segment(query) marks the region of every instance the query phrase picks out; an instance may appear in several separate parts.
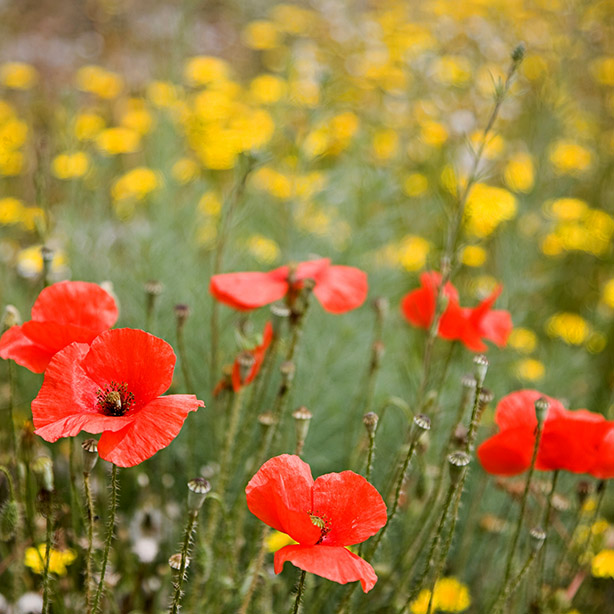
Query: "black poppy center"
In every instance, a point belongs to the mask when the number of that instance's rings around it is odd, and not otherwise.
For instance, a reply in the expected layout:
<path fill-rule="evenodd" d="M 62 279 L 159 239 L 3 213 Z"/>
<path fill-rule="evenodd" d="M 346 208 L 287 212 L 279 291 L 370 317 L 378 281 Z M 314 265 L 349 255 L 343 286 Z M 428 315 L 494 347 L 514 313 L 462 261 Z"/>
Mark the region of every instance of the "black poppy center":
<path fill-rule="evenodd" d="M 122 416 L 128 412 L 132 406 L 134 401 L 134 394 L 128 391 L 126 383 L 119 384 L 113 381 L 104 390 L 100 389 L 97 392 L 97 406 L 100 413 L 109 416 Z"/>

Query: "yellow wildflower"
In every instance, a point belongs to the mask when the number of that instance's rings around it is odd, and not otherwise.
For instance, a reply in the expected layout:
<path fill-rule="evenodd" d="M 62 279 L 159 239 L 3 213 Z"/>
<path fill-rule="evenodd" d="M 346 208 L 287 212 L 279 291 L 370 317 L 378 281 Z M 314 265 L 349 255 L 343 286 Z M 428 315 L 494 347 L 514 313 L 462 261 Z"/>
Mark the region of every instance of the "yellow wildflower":
<path fill-rule="evenodd" d="M 591 569 L 593 577 L 606 578 L 614 578 L 614 550 L 610 549 L 604 549 L 592 558 Z"/>
<path fill-rule="evenodd" d="M 494 159 L 503 151 L 504 145 L 504 139 L 499 135 L 490 135 L 485 142 L 484 139 L 484 135 L 482 131 L 476 131 L 470 136 L 470 141 L 475 150 L 477 150 L 483 145 L 483 150 L 482 155 L 487 159 Z"/>
<path fill-rule="evenodd" d="M 90 163 L 88 155 L 84 152 L 78 152 L 70 153 L 66 152 L 55 157 L 52 162 L 52 172 L 57 178 L 65 180 L 82 177 L 88 171 Z"/>
<path fill-rule="evenodd" d="M 198 177 L 200 171 L 200 167 L 195 161 L 190 158 L 181 158 L 175 162 L 172 167 L 171 172 L 172 177 L 180 184 L 186 184 L 192 181 Z"/>
<path fill-rule="evenodd" d="M 401 240 L 398 257 L 399 262 L 407 271 L 416 271 L 421 269 L 425 266 L 427 257 L 432 245 L 425 239 L 419 236 L 408 235 Z"/>
<path fill-rule="evenodd" d="M 405 194 L 411 197 L 417 197 L 421 196 L 427 192 L 429 186 L 428 179 L 422 173 L 412 173 L 405 177 L 403 184 L 403 190 Z"/>
<path fill-rule="evenodd" d="M 287 88 L 286 82 L 281 78 L 274 75 L 266 74 L 255 77 L 250 84 L 250 93 L 256 102 L 263 104 L 271 104 L 277 102 L 285 95 Z"/>
<path fill-rule="evenodd" d="M 534 184 L 534 177 L 535 173 L 534 166 L 531 156 L 525 153 L 518 153 L 509 160 L 504 170 L 504 180 L 508 188 L 516 192 L 521 192 L 526 193 L 530 191 Z"/>
<path fill-rule="evenodd" d="M 549 336 L 554 337 L 558 337 L 567 343 L 573 345 L 580 345 L 586 341 L 591 331 L 591 328 L 588 322 L 578 314 L 566 312 L 560 312 L 550 317 L 546 325 L 546 331 Z"/>
<path fill-rule="evenodd" d="M 243 31 L 242 36 L 244 43 L 250 48 L 258 50 L 265 50 L 272 49 L 278 46 L 280 42 L 278 30 L 273 22 L 265 20 L 256 20 L 249 23 Z"/>
<path fill-rule="evenodd" d="M 611 309 L 614 309 L 614 278 L 607 281 L 603 288 L 602 293 L 602 302 L 606 305 Z"/>
<path fill-rule="evenodd" d="M 38 73 L 32 65 L 22 62 L 8 62 L 0 65 L 0 80 L 5 87 L 13 89 L 24 90 L 29 89 L 35 85 L 38 79 Z"/>
<path fill-rule="evenodd" d="M 138 167 L 129 171 L 117 179 L 113 184 L 111 191 L 114 200 L 117 201 L 130 198 L 138 200 L 142 200 L 150 193 L 160 186 L 160 180 L 157 173 L 151 169 L 146 167 Z"/>
<path fill-rule="evenodd" d="M 372 147 L 375 158 L 380 161 L 385 161 L 390 159 L 397 153 L 399 140 L 397 132 L 391 129 L 378 130 L 373 136 Z"/>
<path fill-rule="evenodd" d="M 49 572 L 61 576 L 66 575 L 68 566 L 74 562 L 76 558 L 76 552 L 71 549 L 63 550 L 58 550 L 51 547 L 49 555 Z M 25 550 L 24 561 L 25 566 L 31 569 L 35 574 L 42 575 L 44 571 L 45 564 L 46 544 L 41 544 L 36 548 L 30 547 Z"/>
<path fill-rule="evenodd" d="M 433 612 L 437 611 L 451 613 L 463 612 L 472 604 L 467 586 L 453 577 L 439 579 L 435 584 L 433 595 Z M 430 589 L 423 589 L 412 603 L 409 610 L 413 614 L 426 614 L 431 595 Z"/>
<path fill-rule="evenodd" d="M 114 127 L 103 130 L 96 136 L 96 145 L 101 152 L 107 155 L 112 155 L 133 153 L 139 150 L 140 146 L 140 135 L 133 130 L 122 127 Z"/>
<path fill-rule="evenodd" d="M 210 56 L 197 56 L 188 60 L 184 68 L 184 77 L 188 84 L 195 87 L 206 85 L 210 83 L 227 79 L 229 72 L 229 67 L 226 61 L 219 58 Z"/>
<path fill-rule="evenodd" d="M 3 150 L 10 151 L 20 148 L 26 141 L 28 133 L 28 126 L 24 121 L 20 120 L 15 117 L 11 117 L 0 126 L 0 143 Z"/>
<path fill-rule="evenodd" d="M 502 222 L 512 219 L 516 214 L 517 205 L 515 197 L 507 190 L 481 183 L 476 183 L 471 190 L 465 207 L 465 224 L 469 233 L 478 237 L 484 237 L 490 235 Z"/>
<path fill-rule="evenodd" d="M 471 65 L 468 59 L 462 56 L 443 56 L 434 61 L 433 70 L 433 77 L 443 85 L 450 85 L 459 86 L 465 84 L 471 77 Z"/>
<path fill-rule="evenodd" d="M 554 217 L 561 221 L 575 221 L 581 219 L 589 210 L 587 203 L 582 200 L 575 198 L 562 198 L 551 202 L 547 208 Z"/>
<path fill-rule="evenodd" d="M 210 216 L 215 217 L 219 216 L 222 208 L 222 202 L 219 196 L 216 192 L 212 191 L 207 191 L 201 198 L 198 205 L 198 209 L 203 213 Z"/>
<path fill-rule="evenodd" d="M 42 245 L 35 245 L 30 247 L 23 249 L 17 254 L 16 268 L 19 275 L 25 278 L 35 278 L 43 273 L 43 261 L 41 253 Z M 53 255 L 51 265 L 51 275 L 58 276 L 63 273 L 67 265 L 67 258 L 65 253 L 58 249 L 53 251 Z"/>
<path fill-rule="evenodd" d="M 266 191 L 280 199 L 287 199 L 291 197 L 293 193 L 293 189 L 292 180 L 286 175 L 270 167 L 265 166 L 254 172 L 252 178 L 253 183 L 256 188 Z"/>
<path fill-rule="evenodd" d="M 448 131 L 444 125 L 438 122 L 430 120 L 427 120 L 420 122 L 420 140 L 427 145 L 434 147 L 439 147 L 447 141 L 449 135 Z"/>
<path fill-rule="evenodd" d="M 123 102 L 121 111 L 120 124 L 124 127 L 133 130 L 139 134 L 144 135 L 151 131 L 154 121 L 150 112 L 146 107 L 145 102 L 139 98 L 133 98 Z"/>
<path fill-rule="evenodd" d="M 278 260 L 280 253 L 280 249 L 276 242 L 262 235 L 257 234 L 250 237 L 247 241 L 247 247 L 249 252 L 260 262 L 267 264 L 271 264 Z"/>
<path fill-rule="evenodd" d="M 155 106 L 159 108 L 171 108 L 177 103 L 179 95 L 178 87 L 174 83 L 163 81 L 152 81 L 147 85 L 146 95 L 149 101 Z"/>
<path fill-rule="evenodd" d="M 537 345 L 537 335 L 532 331 L 526 328 L 519 327 L 513 329 L 509 336 L 508 343 L 509 346 L 523 353 L 530 353 L 534 351 Z"/>
<path fill-rule="evenodd" d="M 591 63 L 590 68 L 591 72 L 596 80 L 598 82 L 603 85 L 610 86 L 614 86 L 614 57 L 609 56 L 605 56 L 596 59 Z"/>
<path fill-rule="evenodd" d="M 535 381 L 543 378 L 545 371 L 545 366 L 541 361 L 534 359 L 528 358 L 517 362 L 514 367 L 514 372 L 518 378 L 529 381 Z"/>
<path fill-rule="evenodd" d="M 288 545 L 296 544 L 297 542 L 288 535 L 282 532 L 278 531 L 272 531 L 267 537 L 267 547 L 268 551 L 272 553 Z"/>
<path fill-rule="evenodd" d="M 592 160 L 592 153 L 584 147 L 574 142 L 566 140 L 560 140 L 553 144 L 550 150 L 550 160 L 558 174 L 577 174 L 587 170 L 591 166 Z"/>
<path fill-rule="evenodd" d="M 77 71 L 76 78 L 76 84 L 79 90 L 91 93 L 103 99 L 112 99 L 118 96 L 123 88 L 123 81 L 120 76 L 99 66 L 89 65 L 81 68 Z"/>
<path fill-rule="evenodd" d="M 607 338 L 602 333 L 596 332 L 592 332 L 586 344 L 586 349 L 591 353 L 595 354 L 599 353 L 604 350 L 607 344 Z"/>
<path fill-rule="evenodd" d="M 474 267 L 479 267 L 483 265 L 486 261 L 487 257 L 487 253 L 485 249 L 479 246 L 474 245 L 470 245 L 465 247 L 462 251 L 461 256 L 461 262 L 467 266 Z"/>
<path fill-rule="evenodd" d="M 21 201 L 15 198 L 10 197 L 0 198 L 0 225 L 10 225 L 19 223 L 22 221 L 24 212 L 24 207 Z"/>
<path fill-rule="evenodd" d="M 77 116 L 74 123 L 74 134 L 79 140 L 86 141 L 94 139 L 105 127 L 105 121 L 101 116 L 93 112 L 85 112 L 78 115 Z"/>

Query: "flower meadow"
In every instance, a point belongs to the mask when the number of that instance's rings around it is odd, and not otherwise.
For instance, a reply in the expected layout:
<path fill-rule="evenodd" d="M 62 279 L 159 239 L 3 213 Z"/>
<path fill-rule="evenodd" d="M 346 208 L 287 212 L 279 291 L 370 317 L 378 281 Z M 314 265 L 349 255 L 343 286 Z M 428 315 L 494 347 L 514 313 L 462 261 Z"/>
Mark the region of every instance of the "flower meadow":
<path fill-rule="evenodd" d="M 240 3 L 91 0 L 54 2 L 0 4 L 0 305 L 0 614 L 198 613 L 585 614 L 611 612 L 614 595 L 614 343 L 614 4 L 610 2 L 397 0 Z"/>

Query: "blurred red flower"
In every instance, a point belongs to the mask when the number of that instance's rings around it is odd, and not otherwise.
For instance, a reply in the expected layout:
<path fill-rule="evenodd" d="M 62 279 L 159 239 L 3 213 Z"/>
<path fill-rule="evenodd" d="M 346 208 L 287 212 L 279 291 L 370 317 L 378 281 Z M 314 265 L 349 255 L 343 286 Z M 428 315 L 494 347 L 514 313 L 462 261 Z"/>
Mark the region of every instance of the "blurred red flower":
<path fill-rule="evenodd" d="M 31 320 L 20 326 L 13 326 L 4 333 L 0 339 L 0 357 L 13 360 L 33 372 L 43 372 L 54 355 L 72 342 L 76 342 L 89 344 L 103 331 L 114 325 L 118 317 L 118 309 L 112 296 L 97 284 L 79 281 L 64 281 L 52 285 L 42 290 L 32 307 Z"/>
<path fill-rule="evenodd" d="M 228 273 L 213 276 L 210 281 L 210 292 L 219 301 L 239 310 L 251 310 L 276 301 L 288 295 L 291 300 L 307 278 L 315 281 L 314 294 L 325 310 L 334 313 L 343 313 L 359 307 L 365 300 L 368 292 L 367 274 L 357 268 L 339 265 L 331 265 L 329 258 L 299 263 L 296 267 L 283 266 L 267 273 L 257 272 Z"/>
<path fill-rule="evenodd" d="M 342 584 L 360 580 L 363 591 L 368 592 L 376 583 L 377 577 L 371 565 L 350 551 L 346 546 L 361 543 L 376 533 L 387 521 L 386 507 L 382 498 L 374 487 L 363 477 L 351 471 L 323 475 L 313 480 L 310 467 L 296 455 L 281 455 L 268 460 L 246 486 L 247 505 L 250 511 L 266 524 L 277 530 L 287 534 L 298 543 L 283 547 L 275 553 L 274 564 L 275 572 L 280 573 L 285 562 L 289 561 L 301 569 Z"/>
<path fill-rule="evenodd" d="M 193 395 L 178 395 L 160 396 L 171 384 L 176 358 L 171 346 L 163 340 L 140 330 L 126 328 L 104 331 L 90 345 L 73 343 L 55 355 L 47 367 L 42 387 L 32 404 L 33 421 L 37 434 L 47 441 L 53 442 L 62 437 L 74 436 L 82 430 L 91 433 L 102 433 L 98 443 L 98 452 L 101 458 L 123 467 L 137 465 L 168 445 L 178 434 L 188 414 L 204 404 Z"/>
<path fill-rule="evenodd" d="M 604 416 L 585 410 L 570 411 L 564 408 L 560 402 L 544 395 L 535 390 L 524 390 L 512 393 L 501 399 L 495 411 L 495 421 L 501 431 L 478 446 L 477 454 L 483 467 L 488 473 L 507 476 L 521 473 L 529 468 L 535 443 L 537 424 L 535 409 L 535 401 L 542 397 L 546 398 L 550 404 L 546 415 L 536 461 L 536 469 L 543 471 L 564 470 L 576 473 L 585 473 L 593 470 L 597 461 L 597 454 L 604 438 L 610 427 Z"/>
<path fill-rule="evenodd" d="M 505 346 L 512 328 L 511 314 L 504 310 L 492 310 L 492 306 L 502 291 L 502 286 L 497 286 L 491 295 L 474 308 L 460 307 L 457 289 L 448 281 L 444 289 L 444 295 L 448 301 L 439 323 L 438 333 L 441 338 L 460 341 L 469 349 L 476 352 L 484 352 L 488 348 L 481 339 L 486 339 L 501 347 Z M 425 272 L 420 277 L 421 287 L 406 294 L 401 301 L 401 309 L 404 316 L 412 325 L 429 330 L 435 316 L 437 296 L 442 276 L 436 272 Z"/>

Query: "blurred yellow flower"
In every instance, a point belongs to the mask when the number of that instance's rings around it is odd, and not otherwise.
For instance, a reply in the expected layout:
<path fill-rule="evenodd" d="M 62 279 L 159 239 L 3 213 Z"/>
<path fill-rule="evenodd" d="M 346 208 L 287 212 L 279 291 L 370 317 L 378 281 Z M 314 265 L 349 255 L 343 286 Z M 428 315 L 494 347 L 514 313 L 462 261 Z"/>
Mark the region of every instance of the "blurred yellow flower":
<path fill-rule="evenodd" d="M 117 179 L 113 183 L 111 191 L 113 199 L 117 201 L 125 199 L 133 198 L 140 201 L 162 184 L 157 173 L 151 169 L 146 167 L 138 167 L 129 171 Z"/>
<path fill-rule="evenodd" d="M 287 85 L 285 81 L 278 76 L 267 74 L 263 74 L 256 77 L 251 81 L 249 90 L 252 97 L 257 103 L 266 104 L 271 104 L 280 100 L 285 94 L 287 90 Z"/>
<path fill-rule="evenodd" d="M 186 184 L 197 178 L 200 172 L 200 166 L 195 161 L 190 158 L 181 158 L 172 165 L 171 174 L 174 180 L 181 184 Z"/>
<path fill-rule="evenodd" d="M 534 177 L 535 173 L 534 166 L 531 156 L 525 153 L 518 153 L 509 160 L 504 170 L 504 180 L 508 188 L 513 191 L 526 193 L 530 191 L 534 184 Z"/>
<path fill-rule="evenodd" d="M 274 23 L 266 20 L 256 20 L 247 24 L 242 34 L 242 38 L 247 47 L 258 50 L 265 50 L 272 49 L 278 46 L 280 42 L 279 33 Z"/>
<path fill-rule="evenodd" d="M 120 76 L 99 66 L 89 65 L 81 68 L 77 71 L 76 78 L 76 84 L 79 89 L 86 92 L 91 93 L 103 99 L 112 99 L 118 96 L 123 88 L 123 81 Z"/>
<path fill-rule="evenodd" d="M 13 89 L 24 90 L 29 89 L 35 85 L 38 79 L 38 72 L 32 65 L 22 62 L 8 62 L 0 65 L 0 81 L 5 87 Z"/>
<path fill-rule="evenodd" d="M 213 191 L 208 191 L 203 195 L 199 201 L 198 208 L 203 214 L 215 217 L 219 216 L 222 208 L 222 201 L 217 193 Z"/>
<path fill-rule="evenodd" d="M 477 150 L 483 145 L 483 149 L 482 156 L 486 159 L 494 159 L 502 152 L 505 144 L 503 138 L 497 134 L 488 136 L 485 142 L 484 139 L 484 135 L 482 131 L 476 131 L 470 136 L 470 141 L 474 149 Z"/>
<path fill-rule="evenodd" d="M 591 569 L 593 577 L 606 578 L 614 578 L 614 550 L 610 549 L 604 549 L 594 556 L 591 563 Z"/>
<path fill-rule="evenodd" d="M 427 120 L 420 122 L 420 140 L 427 145 L 434 147 L 439 147 L 447 141 L 448 137 L 448 130 L 444 125 L 438 122 L 430 120 Z"/>
<path fill-rule="evenodd" d="M 567 312 L 560 312 L 550 317 L 546 324 L 546 331 L 549 336 L 554 337 L 558 337 L 567 343 L 573 345 L 580 345 L 586 341 L 591 331 L 590 324 L 578 314 Z"/>
<path fill-rule="evenodd" d="M 468 59 L 462 56 L 442 56 L 434 61 L 432 69 L 435 80 L 444 85 L 452 85 L 457 86 L 465 84 L 471 77 L 471 65 Z"/>
<path fill-rule="evenodd" d="M 589 208 L 586 202 L 576 198 L 561 198 L 549 203 L 549 210 L 553 216 L 562 221 L 575 221 L 580 219 L 588 212 Z"/>
<path fill-rule="evenodd" d="M 80 140 L 85 141 L 94 139 L 105 127 L 105 121 L 101 116 L 93 112 L 84 112 L 77 115 L 74 124 L 74 135 Z"/>
<path fill-rule="evenodd" d="M 154 121 L 153 116 L 147 108 L 144 100 L 139 98 L 132 98 L 122 102 L 121 106 L 120 121 L 121 126 L 133 130 L 139 134 L 144 135 L 151 131 Z"/>
<path fill-rule="evenodd" d="M 306 32 L 318 17 L 317 13 L 302 7 L 298 5 L 281 3 L 273 6 L 270 13 L 271 17 L 279 30 L 296 35 Z"/>
<path fill-rule="evenodd" d="M 454 577 L 440 578 L 435 584 L 433 595 L 433 612 L 440 611 L 440 612 L 453 613 L 462 612 L 470 606 L 471 602 L 468 587 Z M 411 614 L 426 614 L 431 595 L 430 589 L 423 589 L 419 594 L 416 600 L 411 603 L 410 610 Z"/>
<path fill-rule="evenodd" d="M 602 302 L 606 305 L 611 309 L 614 309 L 614 278 L 608 280 L 605 284 L 602 291 Z"/>
<path fill-rule="evenodd" d="M 71 549 L 63 550 L 57 550 L 51 547 L 49 555 L 49 572 L 61 576 L 66 575 L 68 566 L 74 562 L 77 556 L 76 552 Z M 42 575 L 44 571 L 45 564 L 46 544 L 40 544 L 37 548 L 31 547 L 27 548 L 24 555 L 24 562 L 25 566 L 31 569 L 35 574 Z"/>
<path fill-rule="evenodd" d="M 25 122 L 15 117 L 10 117 L 9 119 L 0 125 L 0 148 L 6 151 L 10 151 L 20 148 L 26 141 L 28 133 L 28 127 Z"/>
<path fill-rule="evenodd" d="M 392 267 L 401 266 L 409 271 L 416 271 L 425 267 L 426 260 L 431 248 L 431 243 L 422 237 L 414 235 L 407 235 L 399 241 L 387 244 L 377 251 L 375 256 L 376 260 L 380 265 Z"/>
<path fill-rule="evenodd" d="M 179 88 L 174 83 L 163 81 L 153 81 L 147 84 L 146 95 L 149 101 L 155 106 L 159 108 L 171 108 L 177 103 L 179 96 Z"/>
<path fill-rule="evenodd" d="M 592 154 L 589 150 L 575 142 L 564 140 L 560 140 L 553 144 L 550 149 L 550 160 L 558 174 L 577 174 L 587 170 L 591 166 L 592 160 Z"/>
<path fill-rule="evenodd" d="M 21 201 L 12 197 L 0 198 L 0 225 L 11 225 L 19 223 L 22 221 L 25 209 Z"/>
<path fill-rule="evenodd" d="M 253 173 L 252 178 L 253 185 L 258 189 L 266 191 L 280 199 L 289 199 L 293 194 L 293 189 L 292 180 L 286 175 L 268 166 L 264 166 Z"/>
<path fill-rule="evenodd" d="M 251 236 L 247 241 L 247 250 L 260 262 L 267 264 L 271 264 L 278 260 L 280 253 L 280 249 L 276 242 L 262 235 L 257 234 Z"/>
<path fill-rule="evenodd" d="M 55 177 L 65 180 L 82 177 L 88 171 L 90 163 L 88 155 L 84 152 L 76 152 L 70 153 L 66 152 L 55 157 L 52 162 L 52 171 Z"/>
<path fill-rule="evenodd" d="M 140 135 L 133 130 L 122 127 L 113 127 L 101 131 L 96 137 L 96 145 L 101 152 L 107 155 L 112 155 L 133 153 L 139 150 L 140 146 Z"/>
<path fill-rule="evenodd" d="M 397 132 L 391 129 L 387 129 L 383 130 L 379 130 L 373 135 L 372 148 L 375 158 L 380 161 L 386 161 L 393 157 L 397 153 L 399 140 Z"/>
<path fill-rule="evenodd" d="M 16 268 L 19 275 L 28 279 L 38 277 L 43 271 L 43 261 L 41 253 L 42 245 L 34 245 L 27 248 L 20 250 L 17 256 Z M 54 249 L 51 265 L 51 273 L 56 276 L 64 272 L 68 262 L 64 250 Z"/>
<path fill-rule="evenodd" d="M 591 62 L 590 67 L 591 72 L 594 77 L 600 84 L 608 86 L 614 86 L 614 57 L 610 56 L 597 58 Z"/>
<path fill-rule="evenodd" d="M 298 79 L 294 79 L 289 82 L 289 94 L 292 101 L 301 106 L 312 107 L 316 107 L 320 101 L 320 87 L 317 81 L 313 78 L 302 78 Z"/>
<path fill-rule="evenodd" d="M 463 248 L 461 255 L 461 261 L 464 265 L 472 267 L 481 267 L 486 261 L 487 257 L 487 253 L 485 249 L 479 246 L 474 245 L 470 245 Z"/>
<path fill-rule="evenodd" d="M 230 71 L 227 62 L 219 58 L 211 56 L 197 56 L 188 60 L 184 68 L 184 78 L 189 85 L 196 87 L 206 85 L 218 81 L 225 80 L 228 76 Z"/>
<path fill-rule="evenodd" d="M 475 183 L 471 190 L 466 203 L 465 212 L 465 225 L 469 234 L 479 237 L 489 236 L 502 222 L 515 218 L 517 206 L 516 198 L 507 190 L 482 183 Z"/>
<path fill-rule="evenodd" d="M 198 227 L 196 235 L 197 242 L 205 247 L 210 248 L 214 243 L 217 237 L 217 226 L 213 223 L 207 222 Z"/>
<path fill-rule="evenodd" d="M 537 335 L 532 331 L 526 328 L 518 327 L 512 330 L 508 339 L 508 345 L 513 348 L 519 351 L 527 354 L 533 352 L 537 345 Z"/>
<path fill-rule="evenodd" d="M 403 190 L 405 194 L 411 197 L 419 197 L 427 192 L 429 185 L 427 177 L 420 173 L 412 173 L 407 175 L 403 181 Z"/>
<path fill-rule="evenodd" d="M 266 543 L 268 551 L 272 553 L 288 545 L 296 544 L 297 542 L 288 535 L 279 531 L 272 531 L 267 537 Z"/>
<path fill-rule="evenodd" d="M 515 374 L 521 379 L 528 381 L 536 381 L 543 378 L 545 371 L 545 366 L 541 361 L 534 359 L 529 358 L 518 361 L 515 365 L 514 370 Z"/>

